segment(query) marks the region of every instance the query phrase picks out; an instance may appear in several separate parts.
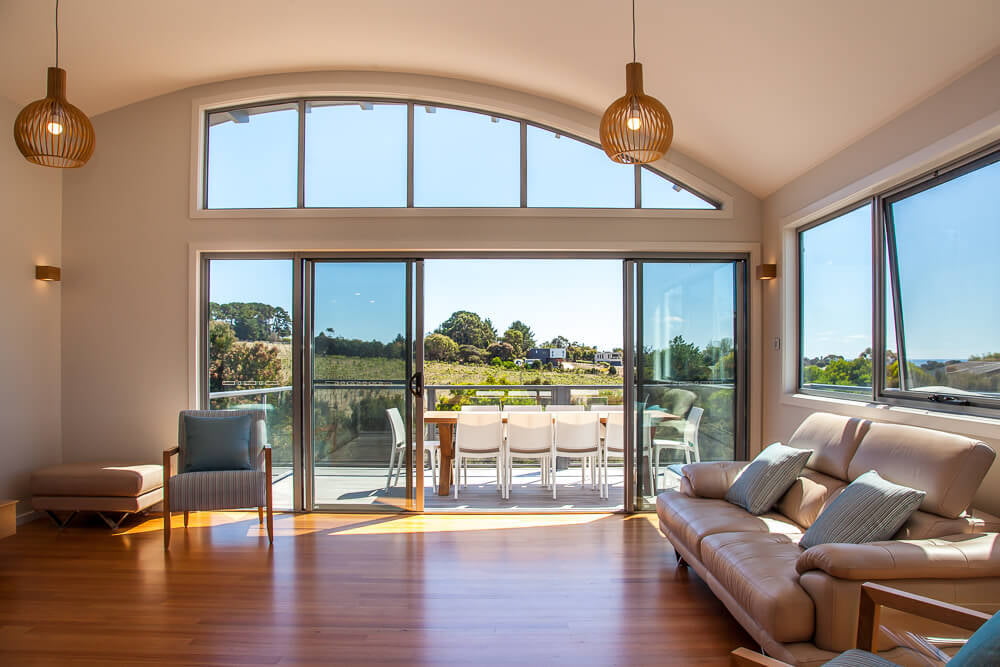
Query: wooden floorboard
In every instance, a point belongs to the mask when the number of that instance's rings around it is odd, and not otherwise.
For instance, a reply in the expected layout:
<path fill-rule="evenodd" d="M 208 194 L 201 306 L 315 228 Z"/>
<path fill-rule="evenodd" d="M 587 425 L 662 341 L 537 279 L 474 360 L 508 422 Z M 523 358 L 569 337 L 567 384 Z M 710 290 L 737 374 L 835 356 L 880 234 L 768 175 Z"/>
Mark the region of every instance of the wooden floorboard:
<path fill-rule="evenodd" d="M 676 567 L 673 552 L 655 528 L 655 517 L 590 514 L 461 516 L 451 515 L 398 516 L 314 514 L 277 516 L 275 546 L 270 550 L 253 513 L 197 513 L 186 530 L 176 516 L 171 552 L 164 556 L 159 518 L 133 521 L 113 535 L 97 520 L 84 519 L 61 532 L 44 520 L 21 526 L 17 535 L 0 541 L 0 665 L 373 665 L 727 665 L 729 650 L 753 643 L 694 573 Z"/>

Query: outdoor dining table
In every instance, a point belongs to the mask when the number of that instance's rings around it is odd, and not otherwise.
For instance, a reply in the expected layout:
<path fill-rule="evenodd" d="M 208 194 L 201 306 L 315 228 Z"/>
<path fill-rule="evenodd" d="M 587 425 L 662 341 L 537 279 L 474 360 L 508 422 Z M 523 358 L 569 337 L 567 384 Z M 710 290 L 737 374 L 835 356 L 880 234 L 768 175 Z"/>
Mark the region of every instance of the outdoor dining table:
<path fill-rule="evenodd" d="M 454 453 L 454 438 L 455 426 L 458 420 L 459 411 L 425 411 L 424 416 L 424 424 L 438 424 L 440 448 L 438 491 L 438 496 L 449 496 L 452 482 L 452 472 Z M 649 438 L 651 442 L 656 426 L 662 421 L 677 420 L 682 418 L 664 410 L 653 409 L 644 411 L 646 424 L 650 431 Z M 604 412 L 600 410 L 592 410 L 600 415 L 600 424 L 606 424 L 609 412 Z M 508 413 L 501 411 L 502 421 L 506 423 Z M 554 420 L 558 412 L 551 412 Z"/>

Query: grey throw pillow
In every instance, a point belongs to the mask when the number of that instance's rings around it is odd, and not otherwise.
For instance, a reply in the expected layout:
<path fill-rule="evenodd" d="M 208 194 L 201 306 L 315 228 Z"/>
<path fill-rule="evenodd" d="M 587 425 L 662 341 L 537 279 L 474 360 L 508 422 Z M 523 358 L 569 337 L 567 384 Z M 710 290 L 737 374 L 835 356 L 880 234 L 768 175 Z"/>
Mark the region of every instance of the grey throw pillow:
<path fill-rule="evenodd" d="M 812 452 L 788 447 L 779 443 L 774 443 L 763 450 L 742 472 L 724 496 L 727 501 L 742 507 L 752 514 L 759 515 L 768 512 L 799 476 Z"/>
<path fill-rule="evenodd" d="M 861 475 L 845 488 L 841 493 L 819 516 L 806 532 L 799 544 L 805 548 L 827 543 L 852 543 L 857 544 L 891 539 L 902 525 L 919 506 L 925 496 L 925 492 L 892 483 L 884 479 L 874 469 Z"/>
<path fill-rule="evenodd" d="M 255 470 L 250 454 L 252 419 L 249 415 L 226 417 L 209 417 L 185 415 L 185 423 L 184 472 L 228 470 Z"/>

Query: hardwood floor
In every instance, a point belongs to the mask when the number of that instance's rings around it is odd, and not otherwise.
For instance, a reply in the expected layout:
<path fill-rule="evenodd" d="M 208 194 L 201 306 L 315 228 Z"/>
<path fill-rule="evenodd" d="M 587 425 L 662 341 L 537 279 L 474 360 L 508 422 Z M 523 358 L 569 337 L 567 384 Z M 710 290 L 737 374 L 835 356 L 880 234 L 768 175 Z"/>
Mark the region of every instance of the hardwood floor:
<path fill-rule="evenodd" d="M 0 541 L 0 665 L 97 665 L 120 664 L 223 665 L 362 665 L 391 663 L 413 665 L 728 665 L 728 651 L 753 643 L 695 574 L 676 568 L 673 552 L 655 528 L 655 517 L 593 514 L 460 516 L 276 515 L 274 548 L 270 550 L 254 513 L 193 513 L 187 530 L 176 515 L 171 552 L 164 555 L 159 516 L 131 522 L 113 535 L 99 521 L 79 520 L 60 534 L 47 520 L 20 526 L 17 535 Z"/>

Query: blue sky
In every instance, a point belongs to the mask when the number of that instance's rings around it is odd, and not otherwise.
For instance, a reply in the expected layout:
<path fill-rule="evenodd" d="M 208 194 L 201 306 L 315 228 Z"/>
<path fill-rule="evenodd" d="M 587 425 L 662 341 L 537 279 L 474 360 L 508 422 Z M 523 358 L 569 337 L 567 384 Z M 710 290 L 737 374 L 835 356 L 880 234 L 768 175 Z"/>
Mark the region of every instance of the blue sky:
<path fill-rule="evenodd" d="M 994 292 L 1000 283 L 1000 186 L 1000 164 L 995 164 L 895 204 L 908 354 L 912 358 L 965 358 L 972 354 L 1000 352 L 1000 301 Z M 490 317 L 501 332 L 515 318 L 528 322 L 541 340 L 560 334 L 608 348 L 620 345 L 620 262 L 522 263 L 514 270 L 478 260 L 427 263 L 427 330 L 431 330 L 455 309 L 469 309 Z M 405 205 L 406 105 L 315 104 L 306 118 L 306 204 L 326 206 Z M 415 116 L 415 204 L 435 206 L 487 205 L 512 206 L 519 202 L 518 124 L 480 114 L 417 105 Z M 871 345 L 870 209 L 866 207 L 804 233 L 804 354 L 811 357 L 834 353 L 852 358 Z M 275 111 L 250 116 L 250 123 L 217 123 L 210 130 L 209 206 L 282 207 L 296 205 L 297 110 L 275 107 Z M 531 206 L 632 206 L 632 168 L 614 164 L 598 149 L 540 128 L 528 127 L 527 197 Z M 365 314 L 349 318 L 319 309 L 322 328 L 333 326 L 341 333 L 356 329 L 359 337 L 391 338 L 402 326 L 393 320 L 396 281 L 370 268 L 324 286 L 332 299 L 371 297 Z M 213 275 L 213 301 L 261 300 L 288 308 L 291 290 L 290 268 L 258 261 L 250 271 L 216 269 Z M 693 312 L 695 298 L 684 300 L 689 312 L 679 332 L 699 346 L 716 339 L 724 326 L 719 317 L 731 305 L 718 300 L 725 290 L 713 287 L 711 299 Z M 644 205 L 667 207 L 701 206 L 700 199 L 645 171 L 642 178 Z"/>
<path fill-rule="evenodd" d="M 964 359 L 973 354 L 1000 352 L 1000 263 L 997 258 L 1000 240 L 1000 163 L 996 163 L 897 202 L 892 209 L 897 241 L 907 353 L 910 359 Z M 804 356 L 837 354 L 853 359 L 871 343 L 871 209 L 868 205 L 803 233 L 803 326 Z M 889 350 L 898 347 L 890 332 Z"/>
<path fill-rule="evenodd" d="M 306 117 L 305 196 L 307 206 L 359 207 L 406 206 L 406 106 L 402 104 L 371 104 L 319 102 L 309 104 Z M 416 104 L 414 118 L 414 197 L 416 206 L 518 206 L 520 202 L 520 174 L 519 123 L 483 114 Z M 294 207 L 296 203 L 298 111 L 277 105 L 269 112 L 250 115 L 248 122 L 234 123 L 224 114 L 215 115 L 215 120 L 228 119 L 210 126 L 208 190 L 209 208 L 257 208 Z M 598 148 L 530 125 L 527 132 L 527 195 L 529 207 L 634 207 L 633 167 L 614 163 Z M 708 208 L 704 201 L 649 171 L 642 170 L 643 206 L 655 208 Z"/>

